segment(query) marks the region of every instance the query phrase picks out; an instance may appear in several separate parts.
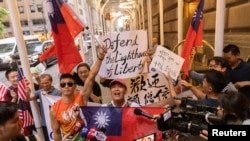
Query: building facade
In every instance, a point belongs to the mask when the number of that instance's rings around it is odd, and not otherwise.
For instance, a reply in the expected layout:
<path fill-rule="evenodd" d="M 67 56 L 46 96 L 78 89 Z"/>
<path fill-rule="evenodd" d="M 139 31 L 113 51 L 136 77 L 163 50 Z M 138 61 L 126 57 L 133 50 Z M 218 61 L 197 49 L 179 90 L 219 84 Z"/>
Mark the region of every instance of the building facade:
<path fill-rule="evenodd" d="M 240 47 L 242 59 L 248 59 L 250 52 L 250 22 L 247 17 L 247 15 L 250 11 L 250 0 L 225 0 L 226 4 L 225 17 L 224 42 L 224 46 L 228 44 L 235 44 Z M 172 48 L 178 44 L 178 36 L 177 38 L 178 26 L 178 13 L 177 9 L 178 5 L 178 0 L 163 0 L 164 8 L 164 44 Z M 203 14 L 203 39 L 205 40 L 213 46 L 215 41 L 215 33 L 216 11 L 216 0 L 205 0 Z M 186 32 L 188 27 L 190 23 L 190 20 L 196 7 L 200 0 L 183 0 L 184 4 L 183 5 L 183 38 L 185 39 Z M 153 36 L 160 38 L 159 15 L 159 7 L 159 0 L 152 0 L 152 28 Z M 144 7 L 144 14 L 146 18 L 147 16 L 147 10 L 145 5 Z M 145 21 L 147 27 L 147 19 Z M 146 3 L 146 0 L 143 1 Z M 212 56 L 213 54 L 208 55 Z"/>
<path fill-rule="evenodd" d="M 51 37 L 51 29 L 50 22 L 48 18 L 48 14 L 46 4 L 46 0 L 17 0 L 18 10 L 20 14 L 20 21 L 24 35 L 38 35 L 41 39 L 42 40 L 50 39 Z M 75 12 L 83 23 L 87 23 L 87 19 L 85 11 L 86 11 L 86 7 L 83 5 L 86 5 L 86 0 L 70 0 L 68 1 L 67 1 L 69 5 Z M 5 31 L 2 37 L 0 37 L 1 38 L 11 37 L 14 36 L 12 24 L 9 16 L 4 20 L 3 24 L 5 25 Z M 7 1 L 8 0 L 0 0 L 0 6 L 8 10 Z"/>

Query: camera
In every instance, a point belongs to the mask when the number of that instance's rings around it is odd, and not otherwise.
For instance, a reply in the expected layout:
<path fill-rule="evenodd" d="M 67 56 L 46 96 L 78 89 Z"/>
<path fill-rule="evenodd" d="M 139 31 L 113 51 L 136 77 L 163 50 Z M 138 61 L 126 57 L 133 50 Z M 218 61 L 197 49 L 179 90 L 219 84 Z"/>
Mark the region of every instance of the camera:
<path fill-rule="evenodd" d="M 187 105 L 188 101 L 189 101 L 193 100 L 188 97 L 184 97 L 180 98 L 177 98 L 182 101 L 180 106 L 172 107 L 168 108 L 164 113 L 160 114 L 160 118 L 157 119 L 157 122 L 158 130 L 163 131 L 165 131 L 171 129 L 175 129 L 181 132 L 188 133 L 192 135 L 199 135 L 201 130 L 205 129 L 206 131 L 208 127 L 208 124 L 217 124 L 217 125 L 222 123 L 222 119 L 219 117 L 215 115 L 217 110 L 216 107 L 212 107 L 196 104 L 198 105 L 190 107 L 192 106 Z"/>

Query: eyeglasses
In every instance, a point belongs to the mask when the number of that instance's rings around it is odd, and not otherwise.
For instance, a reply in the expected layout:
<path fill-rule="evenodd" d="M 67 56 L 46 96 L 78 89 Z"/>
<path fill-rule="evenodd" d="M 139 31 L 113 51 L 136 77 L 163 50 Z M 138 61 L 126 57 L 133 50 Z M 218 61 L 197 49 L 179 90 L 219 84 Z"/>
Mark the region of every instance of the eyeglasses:
<path fill-rule="evenodd" d="M 64 88 L 65 86 L 66 88 L 66 85 L 70 87 L 71 87 L 76 83 L 70 82 L 66 82 L 68 83 L 60 83 L 60 87 Z"/>
<path fill-rule="evenodd" d="M 219 65 L 215 65 L 209 64 L 208 68 L 209 67 L 211 69 L 215 68 L 219 68 L 221 66 Z"/>
<path fill-rule="evenodd" d="M 217 111 L 224 111 L 224 109 L 220 106 L 218 106 L 217 109 Z"/>

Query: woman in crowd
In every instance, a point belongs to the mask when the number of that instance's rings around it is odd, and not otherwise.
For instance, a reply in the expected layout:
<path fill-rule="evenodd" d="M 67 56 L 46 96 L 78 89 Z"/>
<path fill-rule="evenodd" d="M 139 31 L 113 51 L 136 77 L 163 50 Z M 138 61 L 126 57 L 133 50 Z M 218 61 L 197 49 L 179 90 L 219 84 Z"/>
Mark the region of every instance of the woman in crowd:
<path fill-rule="evenodd" d="M 82 63 L 77 66 L 77 73 L 75 73 L 73 74 L 75 78 L 76 84 L 82 87 L 83 85 L 84 87 L 84 83 L 89 74 L 90 70 L 90 68 L 88 64 L 86 63 Z M 101 90 L 99 84 L 95 81 L 94 80 L 93 90 L 92 88 L 93 92 L 90 96 L 89 101 L 92 102 L 98 103 L 102 103 L 101 97 L 102 98 Z"/>

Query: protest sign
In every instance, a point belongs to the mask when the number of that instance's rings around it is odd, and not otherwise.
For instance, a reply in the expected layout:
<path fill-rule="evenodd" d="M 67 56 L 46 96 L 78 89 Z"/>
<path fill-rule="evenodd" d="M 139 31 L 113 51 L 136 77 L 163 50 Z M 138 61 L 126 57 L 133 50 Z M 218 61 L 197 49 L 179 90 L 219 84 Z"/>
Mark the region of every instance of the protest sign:
<path fill-rule="evenodd" d="M 127 89 L 126 99 L 131 102 L 135 102 L 143 106 L 144 105 L 146 105 L 157 102 L 169 97 L 170 95 L 169 96 L 170 91 L 168 87 L 169 87 L 168 83 L 164 75 L 160 72 L 156 71 L 156 72 L 145 73 L 137 76 L 138 77 L 128 78 L 126 79 Z"/>
<path fill-rule="evenodd" d="M 100 70 L 98 74 L 104 77 L 113 79 L 116 78 L 123 78 L 134 77 L 138 75 L 142 70 L 143 66 L 142 62 L 145 56 L 146 56 L 147 46 L 147 32 L 142 30 L 138 30 L 134 31 L 127 31 L 115 33 L 109 34 L 111 35 L 104 36 L 100 38 L 100 42 L 107 46 L 108 50 Z"/>
<path fill-rule="evenodd" d="M 150 69 L 154 69 L 153 68 L 158 70 L 165 74 L 166 74 L 170 73 L 171 77 L 176 80 L 177 80 L 178 77 L 183 63 L 184 61 L 184 59 L 173 52 L 161 46 L 157 46 L 157 48 L 154 56 L 152 61 L 150 65 Z"/>

